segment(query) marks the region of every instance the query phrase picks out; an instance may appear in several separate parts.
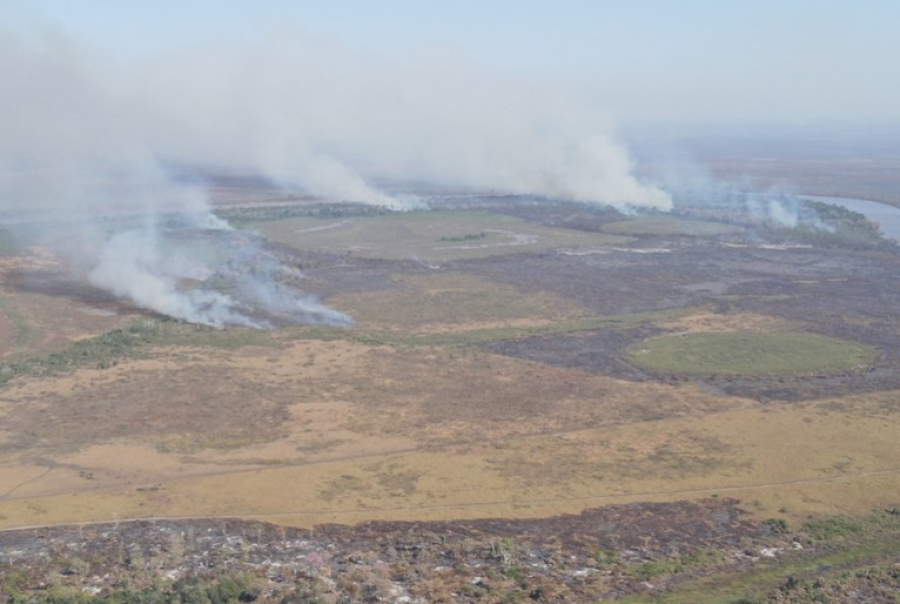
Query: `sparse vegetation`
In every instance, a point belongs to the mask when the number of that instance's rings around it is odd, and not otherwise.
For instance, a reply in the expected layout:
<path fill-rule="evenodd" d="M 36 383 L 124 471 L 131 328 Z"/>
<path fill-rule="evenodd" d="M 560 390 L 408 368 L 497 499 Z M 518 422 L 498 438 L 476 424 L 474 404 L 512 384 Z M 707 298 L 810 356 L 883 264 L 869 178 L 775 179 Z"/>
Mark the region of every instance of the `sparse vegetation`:
<path fill-rule="evenodd" d="M 862 521 L 852 518 L 838 516 L 836 517 L 814 520 L 810 520 L 804 523 L 803 530 L 814 539 L 820 541 L 829 541 L 839 537 L 843 537 L 855 534 L 860 532 L 866 527 Z"/>
<path fill-rule="evenodd" d="M 425 523 L 381 522 L 357 526 L 323 525 L 307 530 L 234 520 L 148 521 L 4 533 L 12 546 L 0 552 L 0 589 L 5 604 L 107 604 L 176 602 L 206 604 L 293 603 L 389 599 L 452 601 L 461 595 L 487 602 L 563 600 L 573 602 L 618 601 L 630 603 L 786 602 L 804 604 L 861 600 L 892 602 L 900 585 L 894 562 L 900 551 L 900 519 L 886 511 L 855 518 L 855 530 L 821 541 L 806 531 L 772 535 L 762 525 L 743 519 L 733 500 L 707 500 L 694 503 L 636 504 L 588 510 L 581 514 L 528 520 L 499 519 Z M 819 518 L 820 523 L 845 525 L 846 518 Z"/>
<path fill-rule="evenodd" d="M 7 382 L 18 376 L 31 376 L 35 377 L 50 376 L 83 368 L 107 368 L 121 361 L 146 355 L 148 346 L 214 347 L 227 349 L 249 345 L 275 345 L 267 332 L 245 329 L 220 330 L 203 326 L 187 324 L 168 319 L 146 319 L 137 322 L 126 328 L 113 330 L 104 334 L 70 343 L 62 349 L 44 356 L 21 357 L 0 363 L 0 384 Z"/>
<path fill-rule="evenodd" d="M 774 533 L 783 534 L 788 532 L 788 526 L 787 521 L 782 518 L 769 518 L 764 521 L 764 524 L 769 526 Z"/>
<path fill-rule="evenodd" d="M 900 575 L 893 564 L 900 552 L 900 523 L 882 511 L 850 520 L 845 517 L 823 518 L 807 523 L 799 534 L 792 535 L 787 549 L 766 549 L 772 557 L 764 563 L 737 571 L 733 569 L 718 569 L 705 576 L 684 581 L 661 593 L 626 598 L 622 601 L 634 604 L 646 602 L 683 603 L 751 602 L 761 604 L 784 602 L 795 604 L 859 601 L 895 601 L 900 582 Z"/>
<path fill-rule="evenodd" d="M 392 214 L 390 210 L 372 205 L 348 203 L 286 203 L 282 205 L 272 205 L 233 207 L 224 207 L 216 209 L 216 215 L 235 226 L 246 227 L 261 223 L 272 222 L 301 217 L 309 217 L 325 219 L 366 216 L 378 216 Z"/>
<path fill-rule="evenodd" d="M 471 233 L 463 235 L 455 236 L 444 236 L 437 240 L 440 242 L 463 242 L 474 241 L 487 238 L 488 234 L 484 231 L 477 233 Z"/>
<path fill-rule="evenodd" d="M 24 346 L 32 339 L 33 331 L 16 304 L 7 296 L 0 296 L 0 310 L 12 324 L 15 334 L 15 343 L 20 346 Z M 2 376 L 2 367 L 0 367 L 0 376 Z"/>

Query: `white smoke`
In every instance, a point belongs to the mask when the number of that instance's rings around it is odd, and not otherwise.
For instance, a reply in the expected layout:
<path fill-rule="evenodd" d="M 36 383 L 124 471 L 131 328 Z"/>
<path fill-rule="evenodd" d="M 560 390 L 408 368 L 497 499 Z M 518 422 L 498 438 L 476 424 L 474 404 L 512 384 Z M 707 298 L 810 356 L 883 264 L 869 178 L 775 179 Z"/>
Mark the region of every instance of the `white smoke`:
<path fill-rule="evenodd" d="M 628 152 L 613 140 L 608 122 L 591 101 L 538 82 L 525 82 L 481 72 L 450 52 L 425 52 L 414 57 L 390 58 L 359 55 L 326 41 L 284 30 L 270 33 L 256 44 L 198 49 L 159 58 L 142 66 L 132 102 L 138 106 L 152 101 L 157 112 L 180 126 L 176 129 L 154 127 L 147 137 L 168 156 L 192 163 L 215 163 L 259 171 L 284 185 L 297 186 L 327 198 L 362 202 L 397 209 L 412 209 L 408 201 L 372 186 L 372 176 L 393 181 L 416 180 L 458 187 L 487 188 L 613 205 L 667 209 L 672 205 L 667 194 L 634 178 Z"/>
<path fill-rule="evenodd" d="M 184 320 L 219 327 L 234 325 L 263 328 L 282 322 L 310 322 L 349 325 L 349 317 L 324 306 L 298 289 L 296 270 L 283 263 L 252 238 L 237 233 L 211 212 L 204 188 L 172 178 L 142 136 L 140 119 L 127 111 L 111 86 L 98 76 L 99 64 L 85 59 L 77 46 L 62 38 L 50 37 L 40 47 L 28 46 L 10 37 L 0 37 L 0 75 L 5 86 L 0 102 L 0 210 L 6 220 L 43 226 L 42 242 L 68 259 L 73 271 L 91 283 L 141 307 Z"/>
<path fill-rule="evenodd" d="M 35 197 L 46 193 L 41 185 L 51 174 L 45 170 L 30 191 L 25 179 L 19 178 L 17 190 L 40 202 L 38 215 L 25 208 L 23 217 L 42 221 L 50 228 L 42 243 L 59 251 L 88 282 L 146 309 L 191 322 L 217 327 L 236 326 L 268 328 L 278 323 L 322 323 L 336 325 L 351 325 L 350 317 L 326 307 L 298 289 L 299 271 L 278 259 L 252 237 L 232 230 L 228 224 L 211 213 L 202 188 L 174 181 L 156 162 L 133 157 L 75 169 L 70 168 L 64 175 L 69 203 L 57 213 L 47 213 L 54 199 Z"/>
<path fill-rule="evenodd" d="M 738 219 L 796 229 L 802 218 L 805 226 L 824 228 L 813 216 L 801 216 L 803 204 L 797 194 L 786 184 L 759 186 L 749 178 L 731 180 L 713 176 L 708 168 L 679 153 L 675 153 L 670 149 L 652 149 L 649 154 L 659 153 L 653 162 L 657 166 L 652 171 L 654 180 L 673 197 L 675 209 L 710 210 L 721 216 L 733 216 Z"/>
<path fill-rule="evenodd" d="M 608 124 L 591 101 L 558 89 L 483 73 L 450 52 L 433 52 L 406 58 L 365 57 L 325 41 L 285 30 L 267 33 L 259 42 L 180 50 L 139 63 L 123 65 L 83 50 L 70 40 L 56 36 L 37 49 L 0 33 L 0 62 L 13 74 L 4 103 L 3 134 L 10 133 L 7 151 L 17 154 L 24 148 L 50 155 L 102 156 L 112 148 L 135 145 L 164 160 L 256 171 L 282 184 L 337 201 L 354 201 L 396 209 L 415 209 L 417 204 L 373 187 L 372 177 L 396 181 L 423 180 L 445 185 L 495 189 L 626 207 L 670 208 L 672 200 L 658 188 L 641 183 L 634 177 L 628 152 L 612 138 Z M 36 106 L 21 97 L 42 96 Z"/>
<path fill-rule="evenodd" d="M 760 188 L 747 181 L 739 182 L 717 181 L 707 185 L 701 189 L 685 189 L 673 191 L 676 201 L 676 207 L 717 209 L 726 215 L 730 213 L 754 223 L 760 223 L 795 229 L 800 221 L 801 204 L 799 198 L 782 187 L 774 186 L 766 188 Z"/>
<path fill-rule="evenodd" d="M 561 91 L 481 73 L 451 53 L 429 53 L 398 59 L 363 56 L 336 45 L 288 31 L 270 33 L 255 43 L 176 51 L 145 62 L 123 64 L 53 32 L 27 41 L 0 30 L 0 216 L 69 219 L 72 229 L 58 231 L 47 241 L 69 258 L 74 269 L 95 285 L 158 312 L 198 323 L 263 327 L 282 321 L 310 321 L 346 325 L 350 319 L 299 292 L 297 276 L 253 239 L 233 232 L 211 212 L 203 187 L 172 176 L 166 165 L 188 165 L 255 172 L 330 200 L 360 202 L 402 211 L 424 207 L 424 200 L 380 190 L 372 182 L 421 180 L 447 185 L 534 194 L 621 207 L 671 208 L 669 195 L 634 178 L 629 154 L 613 140 L 605 120 L 591 105 Z M 203 245 L 186 245 L 168 223 L 199 232 Z"/>

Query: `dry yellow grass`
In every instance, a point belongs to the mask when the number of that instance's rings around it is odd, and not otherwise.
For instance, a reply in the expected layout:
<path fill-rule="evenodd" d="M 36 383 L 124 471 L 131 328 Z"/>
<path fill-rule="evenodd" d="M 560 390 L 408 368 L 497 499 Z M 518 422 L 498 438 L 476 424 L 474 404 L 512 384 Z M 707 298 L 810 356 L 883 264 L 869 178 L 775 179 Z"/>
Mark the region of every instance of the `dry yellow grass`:
<path fill-rule="evenodd" d="M 855 414 L 851 425 L 845 412 L 826 411 L 821 404 L 767 411 L 762 409 L 735 410 L 703 418 L 684 418 L 558 435 L 512 438 L 458 451 L 450 447 L 436 451 L 418 451 L 264 469 L 241 470 L 209 476 L 167 480 L 154 484 L 0 503 L 1 526 L 38 523 L 152 516 L 228 515 L 259 516 L 286 523 L 308 525 L 326 521 L 354 522 L 374 518 L 414 519 L 559 513 L 607 503 L 641 500 L 671 500 L 719 495 L 741 497 L 759 517 L 780 516 L 799 519 L 813 513 L 857 513 L 891 503 L 900 480 L 894 466 L 900 447 L 896 440 L 897 419 Z M 822 433 L 838 437 L 838 441 L 823 440 Z M 532 466 L 516 468 L 523 458 Z"/>
<path fill-rule="evenodd" d="M 0 502 L 0 526 L 158 516 L 230 515 L 257 516 L 304 526 L 326 521 L 354 522 L 374 518 L 441 518 L 569 512 L 604 503 L 692 498 L 717 494 L 743 497 L 761 517 L 862 511 L 891 501 L 899 480 L 893 462 L 900 457 L 894 392 L 766 409 L 750 402 L 723 399 L 693 388 L 623 382 L 489 355 L 436 350 L 429 355 L 336 342 L 301 342 L 282 350 L 278 362 L 267 361 L 260 350 L 235 351 L 228 364 L 276 381 L 294 397 L 286 434 L 269 441 L 227 450 L 208 448 L 187 454 L 121 438 L 54 456 L 54 466 L 14 464 L 10 456 L 0 471 L 4 484 L 22 485 Z M 465 392 L 453 388 L 457 382 L 479 391 L 479 384 L 503 384 L 459 409 L 443 407 Z M 403 381 L 404 371 L 431 376 L 425 385 L 422 380 Z M 341 359 L 347 362 L 337 373 L 327 369 Z M 311 367 L 302 368 L 311 352 L 318 358 Z M 499 390 L 507 390 L 508 402 L 496 399 Z M 330 395 L 319 379 L 335 387 Z M 651 408 L 661 419 L 646 417 Z M 46 456 L 53 449 L 35 448 Z"/>
<path fill-rule="evenodd" d="M 767 332 L 796 330 L 796 326 L 785 320 L 777 317 L 752 313 L 742 313 L 724 314 L 700 311 L 696 313 L 660 322 L 660 326 L 675 333 L 716 332 L 723 332 L 740 330 L 747 331 L 763 331 Z"/>
<path fill-rule="evenodd" d="M 13 256 L 0 256 L 0 277 L 14 271 L 25 271 L 56 270 L 60 268 L 62 263 L 58 257 L 49 250 L 45 248 L 35 246 L 22 250 L 21 254 Z"/>
<path fill-rule="evenodd" d="M 515 359 L 464 346 L 373 346 L 350 339 L 304 340 L 291 331 L 275 334 L 272 345 L 217 349 L 182 346 L 148 350 L 150 357 L 41 379 L 18 378 L 0 394 L 0 527 L 137 517 L 224 515 L 253 516 L 304 526 L 327 521 L 354 522 L 369 519 L 421 519 L 516 515 L 537 516 L 620 502 L 738 495 L 761 517 L 868 511 L 872 506 L 892 504 L 900 480 L 893 461 L 900 458 L 897 393 L 870 394 L 812 403 L 765 407 L 750 400 L 724 396 L 691 384 L 638 383 Z M 586 314 L 578 305 L 552 296 L 522 297 L 513 289 L 470 276 L 451 273 L 399 278 L 395 290 L 343 296 L 335 301 L 358 316 L 360 328 L 414 334 L 544 325 Z M 74 339 L 87 328 L 69 302 L 37 294 L 14 294 L 37 333 L 37 351 L 53 338 Z M 672 331 L 783 330 L 786 323 L 763 315 L 720 315 L 703 311 L 659 324 Z M 97 331 L 126 317 L 95 317 Z"/>

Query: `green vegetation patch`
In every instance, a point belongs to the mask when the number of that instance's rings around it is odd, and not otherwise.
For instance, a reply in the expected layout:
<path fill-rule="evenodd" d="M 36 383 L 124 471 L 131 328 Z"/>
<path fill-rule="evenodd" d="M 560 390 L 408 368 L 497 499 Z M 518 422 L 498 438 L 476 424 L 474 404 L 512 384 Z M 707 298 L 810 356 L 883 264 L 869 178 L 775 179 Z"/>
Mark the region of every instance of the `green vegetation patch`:
<path fill-rule="evenodd" d="M 804 523 L 803 528 L 805 532 L 818 541 L 825 541 L 832 540 L 836 538 L 854 534 L 861 532 L 865 527 L 864 523 L 859 519 L 839 516 L 827 518 L 810 520 Z"/>
<path fill-rule="evenodd" d="M 809 333 L 770 333 L 731 331 L 662 336 L 638 343 L 627 350 L 626 359 L 637 366 L 657 373 L 717 376 L 785 376 L 815 373 L 837 373 L 864 367 L 871 363 L 875 355 L 874 348 L 857 343 Z"/>
<path fill-rule="evenodd" d="M 247 226 L 264 222 L 271 222 L 300 217 L 312 217 L 328 219 L 341 218 L 352 216 L 369 216 L 391 214 L 391 210 L 375 206 L 356 203 L 339 202 L 341 203 L 311 203 L 307 204 L 287 203 L 280 205 L 243 206 L 235 207 L 222 207 L 215 210 L 216 215 L 235 226 Z"/>
<path fill-rule="evenodd" d="M 0 310 L 6 317 L 12 326 L 15 333 L 15 345 L 24 346 L 31 340 L 33 335 L 31 327 L 20 309 L 11 296 L 0 296 Z"/>
<path fill-rule="evenodd" d="M 287 337 L 311 339 L 323 341 L 346 340 L 374 346 L 471 346 L 533 337 L 608 329 L 623 329 L 643 324 L 672 319 L 688 313 L 678 308 L 677 310 L 652 313 L 638 313 L 630 315 L 579 317 L 555 321 L 549 324 L 530 327 L 490 327 L 474 329 L 461 329 L 432 333 L 400 332 L 396 330 L 344 330 L 312 325 L 296 326 L 281 330 Z"/>
<path fill-rule="evenodd" d="M 819 519 L 805 523 L 802 531 L 794 535 L 793 542 L 802 544 L 802 549 L 781 550 L 774 558 L 737 568 L 733 566 L 716 566 L 716 558 L 710 558 L 711 566 L 701 561 L 699 566 L 709 568 L 708 572 L 697 574 L 662 591 L 626 597 L 618 601 L 629 604 L 723 604 L 803 604 L 853 602 L 896 602 L 900 580 L 900 570 L 895 565 L 900 549 L 900 511 L 889 510 L 857 518 L 839 517 Z M 624 569 L 638 576 L 656 579 L 668 572 L 689 571 L 690 567 L 676 559 Z"/>
<path fill-rule="evenodd" d="M 479 233 L 471 233 L 463 235 L 449 236 L 444 236 L 437 241 L 442 242 L 462 242 L 478 240 L 487 238 L 488 234 L 483 231 Z"/>
<path fill-rule="evenodd" d="M 620 221 L 612 222 L 604 226 L 604 232 L 620 235 L 637 236 L 710 236 L 725 235 L 740 232 L 741 228 L 736 226 L 717 222 L 683 219 L 670 216 L 642 216 Z"/>
<path fill-rule="evenodd" d="M 94 337 L 76 341 L 59 350 L 42 356 L 16 357 L 0 363 L 0 386 L 18 376 L 47 376 L 60 374 L 82 368 L 106 368 L 114 365 L 121 360 L 145 356 L 147 347 L 159 346 L 212 347 L 230 349 L 251 345 L 264 346 L 277 346 L 269 332 L 247 329 L 222 330 L 168 319 L 150 320 L 138 322 L 125 328 L 113 330 Z"/>

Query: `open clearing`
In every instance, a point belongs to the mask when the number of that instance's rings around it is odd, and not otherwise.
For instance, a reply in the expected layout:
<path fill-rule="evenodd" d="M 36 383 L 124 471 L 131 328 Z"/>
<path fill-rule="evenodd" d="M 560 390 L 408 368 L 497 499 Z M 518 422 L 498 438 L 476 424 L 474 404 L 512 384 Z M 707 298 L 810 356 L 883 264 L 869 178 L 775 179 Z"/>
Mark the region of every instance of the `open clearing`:
<path fill-rule="evenodd" d="M 314 218 L 296 218 L 263 224 L 261 230 L 269 239 L 303 250 L 333 253 L 350 253 L 359 257 L 436 262 L 456 259 L 485 257 L 522 252 L 532 252 L 570 247 L 622 244 L 630 240 L 626 237 L 548 228 L 512 217 L 478 211 L 436 212 L 413 212 L 371 217 L 355 217 L 338 220 Z"/>

